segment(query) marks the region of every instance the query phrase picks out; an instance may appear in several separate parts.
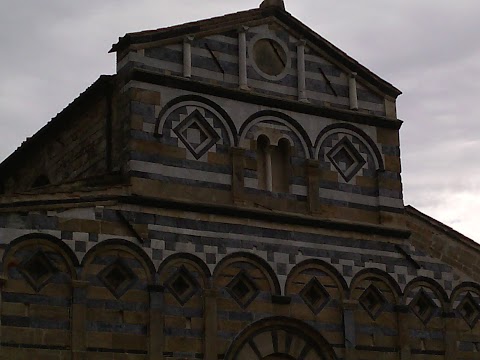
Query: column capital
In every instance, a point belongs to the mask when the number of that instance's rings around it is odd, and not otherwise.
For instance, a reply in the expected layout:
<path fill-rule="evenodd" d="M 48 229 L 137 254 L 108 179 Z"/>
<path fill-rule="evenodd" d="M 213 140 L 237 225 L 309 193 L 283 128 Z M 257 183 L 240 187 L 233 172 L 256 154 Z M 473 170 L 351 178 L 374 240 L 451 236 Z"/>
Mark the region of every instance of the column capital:
<path fill-rule="evenodd" d="M 232 154 L 235 155 L 241 156 L 244 155 L 246 150 L 244 148 L 238 147 L 231 147 L 230 149 Z"/>
<path fill-rule="evenodd" d="M 300 46 L 304 46 L 306 45 L 306 41 L 305 39 L 301 39 L 299 40 L 294 44 L 298 47 Z"/>
<path fill-rule="evenodd" d="M 248 26 L 243 26 L 243 25 L 241 26 L 236 30 L 240 33 L 244 33 L 248 32 L 249 28 Z"/>
<path fill-rule="evenodd" d="M 353 310 L 357 309 L 358 305 L 358 301 L 357 300 L 353 300 L 347 299 L 345 301 L 344 299 L 342 305 L 344 310 Z"/>
<path fill-rule="evenodd" d="M 219 291 L 216 289 L 204 289 L 203 293 L 204 295 L 204 297 L 213 298 L 219 297 Z"/>
<path fill-rule="evenodd" d="M 191 44 L 195 38 L 193 35 L 187 35 L 185 36 L 184 37 L 184 42 L 187 43 Z"/>
<path fill-rule="evenodd" d="M 8 279 L 8 277 L 5 273 L 1 273 L 0 276 L 0 288 L 4 286 Z"/>
<path fill-rule="evenodd" d="M 313 159 L 307 159 L 306 163 L 308 168 L 318 168 L 320 163 L 319 160 Z"/>
<path fill-rule="evenodd" d="M 88 287 L 90 283 L 88 281 L 80 280 L 72 280 L 72 284 L 71 282 L 73 288 L 86 288 Z"/>
<path fill-rule="evenodd" d="M 163 285 L 155 284 L 149 284 L 147 288 L 149 293 L 163 293 L 165 291 L 165 287 Z"/>

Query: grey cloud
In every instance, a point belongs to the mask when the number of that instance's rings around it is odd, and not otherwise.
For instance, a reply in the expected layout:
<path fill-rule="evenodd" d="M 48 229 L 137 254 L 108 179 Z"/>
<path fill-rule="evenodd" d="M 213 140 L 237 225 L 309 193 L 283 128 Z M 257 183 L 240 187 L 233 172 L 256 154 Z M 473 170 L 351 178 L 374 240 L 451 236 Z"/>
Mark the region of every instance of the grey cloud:
<path fill-rule="evenodd" d="M 480 186 L 479 155 L 480 111 L 477 105 L 480 92 L 480 82 L 476 79 L 480 71 L 480 46 L 478 42 L 480 3 L 476 0 L 404 0 L 395 2 L 382 0 L 341 1 L 285 0 L 287 10 L 310 27 L 373 71 L 405 92 L 398 101 L 399 115 L 405 122 L 401 131 L 405 201 L 456 227 L 470 236 L 476 236 L 479 227 L 474 219 L 480 210 Z M 114 55 L 106 52 L 124 33 L 162 27 L 257 7 L 262 0 L 213 0 L 206 2 L 195 0 L 113 0 L 95 1 L 35 0 L 9 1 L 0 2 L 0 41 L 2 45 L 2 56 L 0 60 L 0 131 L 2 138 L 0 145 L 0 158 L 4 158 L 84 90 L 102 73 L 113 73 L 115 69 Z"/>

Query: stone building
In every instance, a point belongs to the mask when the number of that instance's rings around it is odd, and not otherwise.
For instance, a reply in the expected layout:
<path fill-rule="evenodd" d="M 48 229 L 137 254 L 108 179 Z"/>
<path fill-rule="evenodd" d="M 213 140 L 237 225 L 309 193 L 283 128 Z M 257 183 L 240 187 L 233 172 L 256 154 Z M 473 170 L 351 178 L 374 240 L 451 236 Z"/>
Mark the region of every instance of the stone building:
<path fill-rule="evenodd" d="M 400 121 L 396 114 L 397 90 L 289 14 L 281 1 L 264 1 L 260 8 L 172 27 L 124 35 L 111 50 L 117 57 L 117 74 L 101 77 L 0 165 L 1 359 L 145 360 L 182 359 L 229 360 L 480 359 L 480 247 L 469 239 L 403 203 L 399 138 Z"/>

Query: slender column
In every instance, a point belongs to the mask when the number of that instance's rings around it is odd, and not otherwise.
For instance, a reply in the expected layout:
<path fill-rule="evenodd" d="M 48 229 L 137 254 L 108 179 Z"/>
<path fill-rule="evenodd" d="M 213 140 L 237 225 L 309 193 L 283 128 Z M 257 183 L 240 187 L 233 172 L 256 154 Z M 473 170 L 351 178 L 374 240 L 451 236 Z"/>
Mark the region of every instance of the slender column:
<path fill-rule="evenodd" d="M 239 88 L 243 90 L 249 90 L 248 84 L 247 65 L 247 47 L 246 34 L 249 28 L 243 25 L 239 30 L 239 36 L 238 40 L 239 44 L 238 51 L 239 49 Z"/>
<path fill-rule="evenodd" d="M 308 190 L 308 196 L 309 208 L 311 213 L 318 213 L 317 205 L 319 201 L 319 170 L 318 172 L 319 166 L 319 161 L 311 159 L 307 161 Z"/>
<path fill-rule="evenodd" d="M 400 360 L 411 360 L 411 355 L 410 334 L 408 324 L 408 319 L 410 310 L 408 306 L 404 305 L 397 306 L 398 322 L 398 328 L 399 326 L 398 333 L 398 344 L 400 351 Z"/>
<path fill-rule="evenodd" d="M 183 73 L 184 77 L 189 78 L 192 76 L 192 61 L 191 44 L 194 38 L 193 36 L 187 36 L 184 38 L 183 47 Z"/>
<path fill-rule="evenodd" d="M 246 150 L 242 148 L 231 148 L 232 156 L 232 165 L 233 171 L 232 178 L 232 182 L 233 202 L 237 204 L 243 202 L 244 184 L 244 178 L 245 160 L 244 155 Z"/>
<path fill-rule="evenodd" d="M 358 305 L 357 301 L 345 300 L 343 304 L 343 315 L 344 325 L 345 347 L 345 360 L 356 360 L 356 333 L 354 313 Z"/>
<path fill-rule="evenodd" d="M 149 342 L 148 359 L 153 360 L 164 360 L 164 354 L 165 340 L 164 329 L 165 320 L 164 317 L 164 287 L 159 285 L 149 285 L 150 303 Z"/>
<path fill-rule="evenodd" d="M 306 40 L 300 40 L 297 44 L 297 59 L 298 81 L 298 100 L 304 102 L 308 101 L 306 93 L 306 80 L 305 57 L 305 50 Z"/>
<path fill-rule="evenodd" d="M 73 298 L 72 309 L 72 321 L 71 325 L 72 331 L 72 360 L 86 360 L 86 332 L 87 310 L 86 304 L 87 294 L 87 289 L 90 283 L 86 281 L 73 280 L 72 283 Z"/>
<path fill-rule="evenodd" d="M 217 291 L 212 289 L 208 289 L 204 291 L 204 312 L 205 330 L 204 353 L 204 360 L 218 360 L 217 337 Z"/>
<path fill-rule="evenodd" d="M 1 327 L 2 329 L 1 318 L 1 314 L 3 313 L 2 298 L 3 289 L 6 283 L 8 278 L 7 275 L 3 274 L 0 274 L 0 354 L 3 354 L 2 353 L 2 344 L 1 346 L 2 340 L 2 334 Z M 1 355 L 0 356 L 1 359 Z"/>
<path fill-rule="evenodd" d="M 355 73 L 351 73 L 349 81 L 349 89 L 350 105 L 350 109 L 353 110 L 358 110 L 358 102 L 357 87 L 357 83 L 356 78 L 357 74 Z"/>
<path fill-rule="evenodd" d="M 266 190 L 268 191 L 272 191 L 273 189 L 273 184 L 272 165 L 271 150 L 271 146 L 267 146 L 266 148 L 265 157 L 265 168 L 266 186 Z"/>
<path fill-rule="evenodd" d="M 445 359 L 457 359 L 457 343 L 458 337 L 457 332 L 455 328 L 455 321 L 456 323 L 455 313 L 452 312 L 446 315 L 445 322 L 445 346 L 446 344 L 445 353 Z"/>

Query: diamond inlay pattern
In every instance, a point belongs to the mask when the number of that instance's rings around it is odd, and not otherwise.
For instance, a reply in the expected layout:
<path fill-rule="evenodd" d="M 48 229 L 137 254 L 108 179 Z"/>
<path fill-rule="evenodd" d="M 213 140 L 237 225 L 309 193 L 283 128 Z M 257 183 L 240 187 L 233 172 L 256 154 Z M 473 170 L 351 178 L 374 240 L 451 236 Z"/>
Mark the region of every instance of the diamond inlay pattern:
<path fill-rule="evenodd" d="M 176 299 L 182 306 L 184 305 L 193 297 L 200 287 L 197 281 L 191 273 L 183 266 L 182 266 L 166 281 L 165 286 Z"/>
<path fill-rule="evenodd" d="M 204 154 L 216 144 L 220 137 L 198 109 L 196 109 L 190 114 L 173 130 L 178 137 L 197 160 L 201 158 Z"/>
<path fill-rule="evenodd" d="M 312 278 L 303 289 L 300 293 L 300 296 L 303 300 L 310 308 L 317 315 L 327 304 L 329 302 L 330 296 L 326 289 L 323 286 L 316 278 Z"/>
<path fill-rule="evenodd" d="M 474 328 L 480 318 L 480 306 L 469 292 L 463 299 L 457 308 L 457 310 L 467 323 L 472 329 Z"/>
<path fill-rule="evenodd" d="M 385 308 L 387 301 L 384 296 L 382 292 L 376 287 L 374 285 L 370 285 L 364 292 L 360 298 L 359 301 L 362 306 L 367 312 L 370 316 L 374 320 L 382 313 Z"/>
<path fill-rule="evenodd" d="M 247 275 L 245 271 L 241 271 L 241 272 L 237 274 L 231 282 L 227 285 L 226 289 L 232 297 L 242 308 L 246 308 L 257 296 L 259 291 L 257 287 L 251 278 Z"/>
<path fill-rule="evenodd" d="M 349 182 L 361 169 L 365 165 L 366 161 L 355 147 L 347 137 L 343 137 L 327 154 L 328 158 L 343 178 L 345 181 Z"/>
<path fill-rule="evenodd" d="M 131 269 L 121 259 L 117 259 L 117 260 L 108 266 L 103 270 L 99 273 L 98 277 L 102 282 L 112 293 L 115 297 L 119 298 L 127 292 L 136 283 L 137 277 Z"/>
<path fill-rule="evenodd" d="M 417 294 L 410 304 L 410 307 L 413 312 L 425 325 L 428 323 L 438 307 L 436 305 L 429 295 L 422 289 L 417 293 Z"/>
<path fill-rule="evenodd" d="M 45 286 L 57 270 L 56 268 L 47 256 L 43 251 L 40 250 L 35 253 L 29 258 L 20 265 L 19 270 L 35 291 L 38 292 Z"/>

